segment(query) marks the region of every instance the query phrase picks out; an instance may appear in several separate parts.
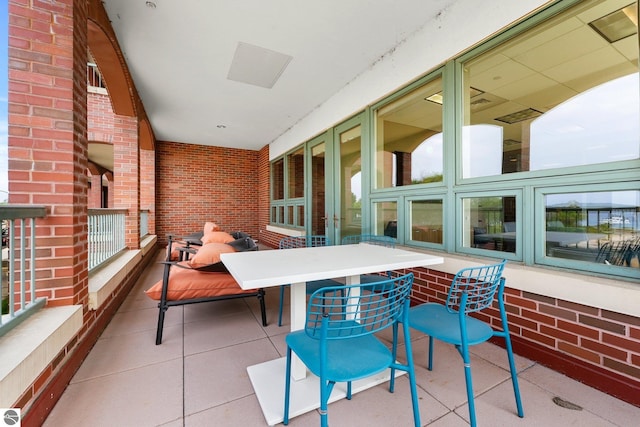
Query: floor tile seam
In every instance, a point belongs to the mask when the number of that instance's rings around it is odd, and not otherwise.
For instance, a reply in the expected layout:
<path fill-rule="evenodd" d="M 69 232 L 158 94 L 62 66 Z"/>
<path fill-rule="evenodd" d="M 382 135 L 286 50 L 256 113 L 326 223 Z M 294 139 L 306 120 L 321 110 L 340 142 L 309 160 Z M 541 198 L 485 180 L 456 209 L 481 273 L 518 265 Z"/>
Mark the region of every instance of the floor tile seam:
<path fill-rule="evenodd" d="M 416 387 L 420 390 L 421 390 L 428 395 L 435 401 L 437 402 L 445 408 L 449 412 L 454 412 L 457 407 L 451 408 L 449 406 L 439 399 L 433 394 L 423 387 L 416 381 Z M 465 399 L 464 405 L 466 405 L 466 401 Z M 445 416 L 446 414 L 442 415 Z"/>
<path fill-rule="evenodd" d="M 76 384 L 80 384 L 91 381 L 105 378 L 110 376 L 117 375 L 142 369 L 153 366 L 158 365 L 165 363 L 174 361 L 180 359 L 184 359 L 184 355 L 180 355 L 165 360 L 155 361 L 151 363 L 147 363 L 143 365 L 132 367 L 103 374 L 77 380 L 72 379 L 68 385 Z"/>
<path fill-rule="evenodd" d="M 239 345 L 251 343 L 266 339 L 270 337 L 266 336 L 262 337 L 227 345 L 220 347 L 213 348 L 199 351 L 192 353 L 186 353 L 186 350 L 183 346 L 183 356 L 185 359 L 191 357 L 200 355 L 214 351 L 217 351 L 231 348 Z M 184 332 L 183 335 L 184 338 Z"/>
<path fill-rule="evenodd" d="M 451 413 L 467 424 L 469 424 L 470 423 L 466 420 L 460 415 L 453 410 L 449 410 L 449 411 L 442 415 L 434 419 L 428 423 L 423 425 L 425 426 L 423 427 L 427 427 L 436 423 Z"/>
<path fill-rule="evenodd" d="M 203 322 L 209 320 L 219 320 L 221 321 L 230 317 L 246 317 L 248 313 L 238 312 L 233 312 L 235 313 L 230 313 L 222 315 L 221 316 L 214 319 L 209 319 L 211 318 L 204 317 L 193 319 L 187 320 L 189 319 L 185 319 L 185 324 L 190 324 L 198 322 Z M 260 325 L 261 327 L 261 323 L 259 321 Z"/>
<path fill-rule="evenodd" d="M 218 408 L 223 406 L 240 400 L 252 396 L 256 396 L 254 393 L 248 393 L 248 394 L 236 397 L 225 401 L 215 405 L 200 409 L 190 413 L 187 413 L 185 408 L 184 419 L 201 413 L 213 409 Z M 256 402 L 258 401 L 257 396 L 256 398 Z"/>

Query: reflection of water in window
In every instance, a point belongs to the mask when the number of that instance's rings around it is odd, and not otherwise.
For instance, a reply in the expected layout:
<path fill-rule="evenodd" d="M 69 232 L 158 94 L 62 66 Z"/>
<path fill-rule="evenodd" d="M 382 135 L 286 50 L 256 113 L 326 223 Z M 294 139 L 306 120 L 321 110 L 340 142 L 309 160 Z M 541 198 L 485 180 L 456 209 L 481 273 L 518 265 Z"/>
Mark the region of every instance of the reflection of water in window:
<path fill-rule="evenodd" d="M 640 158 L 640 109 L 638 72 L 607 82 L 577 95 L 552 109 L 531 123 L 530 170 L 535 170 L 592 164 Z"/>

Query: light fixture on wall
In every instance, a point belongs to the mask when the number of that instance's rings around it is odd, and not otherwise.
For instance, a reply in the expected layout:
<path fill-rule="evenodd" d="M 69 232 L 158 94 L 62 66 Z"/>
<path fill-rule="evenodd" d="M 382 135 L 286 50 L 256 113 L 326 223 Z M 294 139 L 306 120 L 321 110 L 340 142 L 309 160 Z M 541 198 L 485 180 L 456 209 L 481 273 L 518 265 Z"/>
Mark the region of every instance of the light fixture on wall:
<path fill-rule="evenodd" d="M 610 43 L 613 43 L 637 33 L 638 29 L 638 12 L 635 3 L 629 5 L 590 22 L 589 26 Z"/>

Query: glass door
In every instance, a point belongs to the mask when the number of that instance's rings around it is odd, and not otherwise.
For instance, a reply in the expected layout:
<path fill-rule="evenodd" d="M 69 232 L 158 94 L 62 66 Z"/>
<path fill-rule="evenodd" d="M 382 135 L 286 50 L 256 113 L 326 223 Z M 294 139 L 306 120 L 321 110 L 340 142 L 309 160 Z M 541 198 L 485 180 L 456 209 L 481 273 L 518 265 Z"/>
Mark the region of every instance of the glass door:
<path fill-rule="evenodd" d="M 334 130 L 334 166 L 336 173 L 336 183 L 334 187 L 334 212 L 330 222 L 333 227 L 332 234 L 335 243 L 339 244 L 341 238 L 350 235 L 362 234 L 362 157 L 361 153 L 362 139 L 362 115 L 361 115 L 338 126 Z"/>
<path fill-rule="evenodd" d="M 327 143 L 327 133 L 313 140 L 309 144 L 309 154 L 310 164 L 307 168 L 310 172 L 309 180 L 310 184 L 309 199 L 307 205 L 310 206 L 310 223 L 307 229 L 310 230 L 309 234 L 314 235 L 323 235 L 332 236 L 329 232 L 330 214 L 333 210 L 333 201 L 330 196 L 332 193 L 330 184 L 332 175 L 332 171 L 330 157 L 330 153 L 327 153 L 327 147 L 332 145 Z"/>

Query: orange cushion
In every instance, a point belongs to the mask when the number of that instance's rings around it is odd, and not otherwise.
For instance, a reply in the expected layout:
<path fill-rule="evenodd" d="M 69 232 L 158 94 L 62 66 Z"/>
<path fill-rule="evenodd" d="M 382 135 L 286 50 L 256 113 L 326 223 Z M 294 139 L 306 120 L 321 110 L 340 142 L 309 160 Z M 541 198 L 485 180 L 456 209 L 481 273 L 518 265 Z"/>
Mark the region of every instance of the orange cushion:
<path fill-rule="evenodd" d="M 200 267 L 200 266 L 212 264 L 220 262 L 220 254 L 225 253 L 231 253 L 236 251 L 232 246 L 222 243 L 208 243 L 200 247 L 194 255 L 190 259 L 188 264 L 192 267 Z"/>
<path fill-rule="evenodd" d="M 221 231 L 210 231 L 212 232 L 205 233 L 201 239 L 203 245 L 210 243 L 227 243 L 231 242 L 235 240 L 233 236 L 228 233 Z"/>
<path fill-rule="evenodd" d="M 180 300 L 221 296 L 255 292 L 255 290 L 242 290 L 233 277 L 228 273 L 208 273 L 177 267 L 172 267 L 170 271 L 167 296 L 167 300 L 175 301 Z M 160 280 L 145 292 L 149 297 L 155 300 L 160 300 L 161 296 L 163 282 Z"/>
<path fill-rule="evenodd" d="M 206 234 L 212 231 L 220 231 L 221 229 L 216 223 L 210 222 L 205 222 L 203 232 L 203 234 Z"/>

